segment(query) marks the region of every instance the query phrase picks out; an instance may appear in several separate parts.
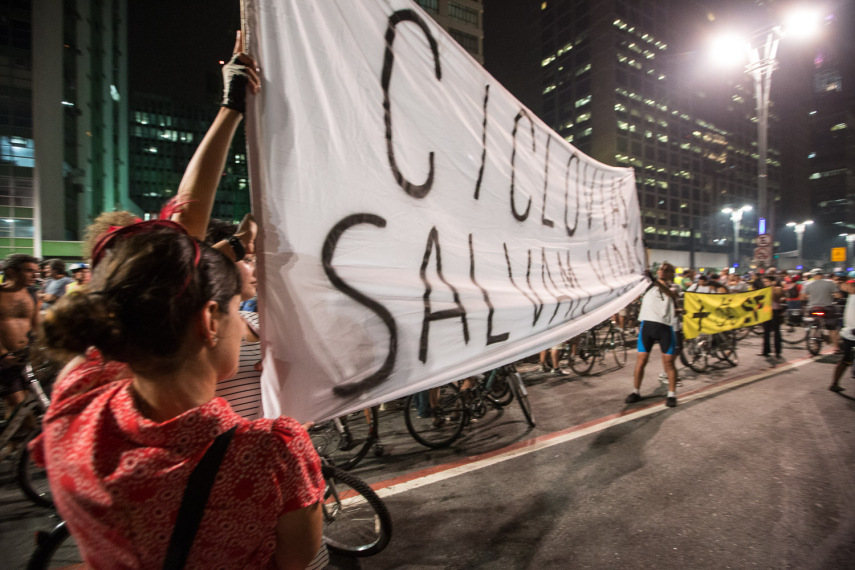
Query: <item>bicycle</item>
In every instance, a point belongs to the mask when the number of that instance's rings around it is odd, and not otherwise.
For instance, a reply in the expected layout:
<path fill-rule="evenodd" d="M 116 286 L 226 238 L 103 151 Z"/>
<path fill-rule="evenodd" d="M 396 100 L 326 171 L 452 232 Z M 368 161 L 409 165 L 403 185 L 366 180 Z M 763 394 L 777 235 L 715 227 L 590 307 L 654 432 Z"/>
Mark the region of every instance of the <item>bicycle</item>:
<path fill-rule="evenodd" d="M 734 331 L 726 331 L 721 333 L 709 334 L 701 334 L 692 339 L 683 339 L 682 348 L 679 353 L 680 359 L 684 365 L 696 372 L 701 373 L 706 372 L 710 365 L 709 360 L 712 356 L 733 366 L 738 365 L 737 344 L 737 338 Z"/>
<path fill-rule="evenodd" d="M 357 557 L 366 557 L 378 554 L 388 545 L 392 535 L 392 523 L 391 516 L 382 500 L 371 487 L 354 475 L 323 462 L 322 470 L 326 485 L 323 507 L 324 530 L 323 537 L 328 548 L 337 553 Z"/>
<path fill-rule="evenodd" d="M 789 344 L 797 344 L 803 341 L 806 335 L 806 330 L 801 308 L 791 309 L 784 310 L 782 322 L 780 328 L 782 342 Z"/>
<path fill-rule="evenodd" d="M 623 368 L 627 363 L 628 347 L 624 333 L 616 327 L 614 322 L 609 320 L 607 325 L 602 324 L 585 332 L 569 343 L 565 344 L 564 350 L 569 366 L 578 375 L 588 375 L 598 359 L 603 366 L 607 355 L 611 351 L 618 368 Z M 598 340 L 598 330 L 606 329 L 602 336 L 602 341 Z M 574 343 L 576 348 L 576 355 L 571 354 Z"/>
<path fill-rule="evenodd" d="M 636 334 L 640 325 L 638 318 L 640 310 L 641 301 L 640 297 L 630 303 L 626 308 L 626 313 L 624 317 L 623 333 Z"/>
<path fill-rule="evenodd" d="M 492 370 L 471 387 L 461 390 L 457 383 L 450 383 L 427 391 L 414 394 L 407 398 L 405 409 L 405 423 L 409 432 L 417 442 L 427 447 L 436 449 L 446 447 L 458 439 L 466 425 L 474 418 L 481 418 L 487 413 L 489 405 L 498 410 L 508 405 L 515 399 L 519 402 L 527 422 L 532 428 L 536 425 L 525 385 L 514 364 L 508 364 Z"/>
<path fill-rule="evenodd" d="M 326 485 L 323 501 L 323 537 L 328 548 L 337 553 L 357 557 L 371 556 L 380 552 L 388 545 L 392 535 L 392 524 L 391 517 L 384 503 L 370 487 L 359 478 L 330 464 L 322 456 L 322 472 Z M 36 547 L 27 565 L 27 570 L 44 570 L 50 568 L 61 568 L 80 567 L 85 563 L 77 545 L 69 531 L 65 521 L 60 521 L 52 530 L 36 532 Z"/>
<path fill-rule="evenodd" d="M 811 307 L 808 312 L 808 316 L 804 319 L 808 324 L 805 336 L 805 340 L 808 352 L 814 356 L 818 355 L 822 348 L 822 344 L 829 341 L 825 321 L 826 311 L 824 307 Z"/>
<path fill-rule="evenodd" d="M 27 379 L 27 395 L 23 401 L 15 407 L 8 419 L 0 423 L 0 460 L 11 458 L 15 466 L 16 482 L 26 496 L 37 505 L 45 507 L 53 507 L 53 502 L 45 470 L 32 461 L 28 449 L 28 444 L 40 434 L 42 417 L 48 406 L 50 401 L 42 386 L 39 375 L 48 376 L 45 386 L 55 377 L 56 371 L 52 365 L 44 364 L 35 368 L 31 362 L 27 362 L 24 369 Z M 10 354 L 23 357 L 29 353 L 29 346 Z"/>
<path fill-rule="evenodd" d="M 331 464 L 341 469 L 349 470 L 355 467 L 366 455 L 373 445 L 375 455 L 379 457 L 383 454 L 384 448 L 379 442 L 379 406 L 371 407 L 314 426 L 308 430 L 314 446 L 320 455 L 325 456 Z"/>

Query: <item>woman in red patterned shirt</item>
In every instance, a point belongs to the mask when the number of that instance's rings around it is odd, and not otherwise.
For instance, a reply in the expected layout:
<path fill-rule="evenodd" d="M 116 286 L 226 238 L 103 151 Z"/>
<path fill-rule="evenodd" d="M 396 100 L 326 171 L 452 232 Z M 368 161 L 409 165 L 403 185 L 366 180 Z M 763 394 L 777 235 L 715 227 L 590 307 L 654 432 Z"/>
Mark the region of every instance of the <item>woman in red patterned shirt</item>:
<path fill-rule="evenodd" d="M 322 522 L 320 504 L 324 488 L 319 459 L 305 430 L 292 418 L 250 421 L 240 418 L 215 392 L 217 382 L 231 376 L 236 369 L 242 329 L 238 312 L 240 283 L 235 264 L 222 254 L 188 236 L 180 225 L 157 219 L 120 228 L 104 237 L 93 250 L 93 277 L 89 287 L 65 296 L 44 319 L 45 338 L 50 347 L 79 355 L 65 367 L 54 389 L 53 402 L 45 418 L 43 436 L 33 445 L 34 457 L 46 465 L 56 504 L 89 565 L 96 568 L 149 568 L 162 566 L 189 475 L 218 434 L 236 428 L 213 486 L 185 567 L 304 568 L 320 547 Z"/>

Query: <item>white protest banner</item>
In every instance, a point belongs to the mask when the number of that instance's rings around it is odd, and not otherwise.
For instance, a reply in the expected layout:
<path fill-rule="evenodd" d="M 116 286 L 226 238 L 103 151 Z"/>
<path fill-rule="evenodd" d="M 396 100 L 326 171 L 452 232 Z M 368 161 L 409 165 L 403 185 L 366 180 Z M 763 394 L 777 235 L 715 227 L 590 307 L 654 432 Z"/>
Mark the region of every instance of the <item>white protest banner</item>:
<path fill-rule="evenodd" d="M 259 304 L 264 354 L 262 386 L 266 417 L 287 414 L 302 420 L 320 420 L 403 396 L 511 362 L 572 337 L 611 316 L 644 290 L 644 258 L 633 170 L 603 165 L 578 152 L 506 91 L 416 4 L 408 0 L 245 0 L 250 50 L 261 66 L 264 86 L 247 113 L 254 212 L 260 223 Z"/>

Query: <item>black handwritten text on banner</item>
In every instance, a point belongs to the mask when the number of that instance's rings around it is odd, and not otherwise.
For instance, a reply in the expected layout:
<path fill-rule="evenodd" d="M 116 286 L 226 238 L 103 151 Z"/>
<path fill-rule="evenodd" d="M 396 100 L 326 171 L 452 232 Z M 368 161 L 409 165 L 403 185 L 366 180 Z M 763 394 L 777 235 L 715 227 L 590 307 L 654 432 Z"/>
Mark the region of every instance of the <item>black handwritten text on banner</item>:
<path fill-rule="evenodd" d="M 511 96 L 413 2 L 385 0 L 305 2 L 301 0 L 247 0 L 246 7 L 252 52 L 263 68 L 263 89 L 250 108 L 248 126 L 254 210 L 261 222 L 260 305 L 264 356 L 263 394 L 266 416 L 285 414 L 318 420 L 412 393 L 509 362 L 566 339 L 610 316 L 642 291 L 643 254 L 633 171 L 604 165 L 580 153 Z"/>

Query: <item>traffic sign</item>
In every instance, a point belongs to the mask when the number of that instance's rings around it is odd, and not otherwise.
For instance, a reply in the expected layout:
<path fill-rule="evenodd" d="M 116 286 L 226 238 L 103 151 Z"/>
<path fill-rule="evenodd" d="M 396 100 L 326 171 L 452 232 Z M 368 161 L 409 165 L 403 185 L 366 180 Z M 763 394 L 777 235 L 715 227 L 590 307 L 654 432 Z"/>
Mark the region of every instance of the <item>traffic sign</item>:
<path fill-rule="evenodd" d="M 758 247 L 768 247 L 772 245 L 772 240 L 770 235 L 766 234 L 761 234 L 757 236 L 755 242 Z"/>
<path fill-rule="evenodd" d="M 754 251 L 754 259 L 759 262 L 763 262 L 767 261 L 771 258 L 772 252 L 771 247 L 765 246 L 756 247 Z"/>
<path fill-rule="evenodd" d="M 846 247 L 835 247 L 831 249 L 831 262 L 842 262 L 846 261 Z"/>

